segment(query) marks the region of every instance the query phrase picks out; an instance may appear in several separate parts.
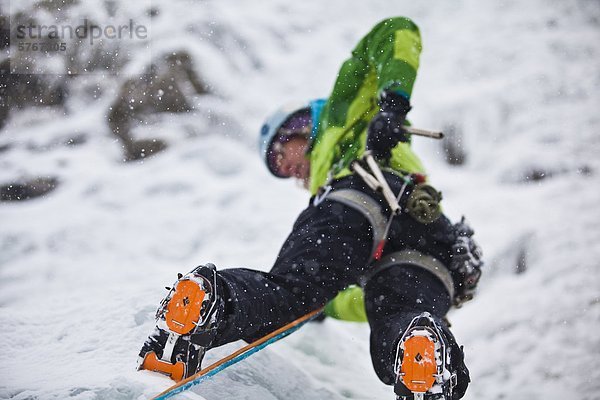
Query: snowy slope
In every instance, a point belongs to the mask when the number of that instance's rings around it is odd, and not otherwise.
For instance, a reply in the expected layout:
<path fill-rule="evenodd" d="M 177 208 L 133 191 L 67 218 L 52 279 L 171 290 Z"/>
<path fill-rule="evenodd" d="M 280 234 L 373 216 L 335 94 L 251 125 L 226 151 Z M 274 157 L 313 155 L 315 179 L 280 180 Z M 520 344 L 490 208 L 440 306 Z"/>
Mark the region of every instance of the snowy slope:
<path fill-rule="evenodd" d="M 328 95 L 338 67 L 358 39 L 377 21 L 391 15 L 408 15 L 420 25 L 425 45 L 410 118 L 415 126 L 427 128 L 457 127 L 467 159 L 463 166 L 447 166 L 439 143 L 414 139 L 436 185 L 444 192 L 446 212 L 455 220 L 465 213 L 475 228 L 488 262 L 478 299 L 450 315 L 454 332 L 465 347 L 473 382 L 465 399 L 600 399 L 600 212 L 596 209 L 600 201 L 600 4 L 593 0 L 503 2 L 459 1 L 355 1 L 303 2 L 177 1 L 156 5 L 162 10 L 152 26 L 153 52 L 185 50 L 193 56 L 195 70 L 210 84 L 213 94 L 198 98 L 194 113 L 179 115 L 160 114 L 153 123 L 135 128 L 136 135 L 157 134 L 171 145 L 167 151 L 142 161 L 123 163 L 120 146 L 109 132 L 105 115 L 124 77 L 102 78 L 103 95 L 93 101 L 78 89 L 97 77 L 76 78 L 65 109 L 40 107 L 12 113 L 0 134 L 0 146 L 12 146 L 0 154 L 0 183 L 28 176 L 60 176 L 60 187 L 47 197 L 20 203 L 0 203 L 0 399 L 138 399 L 163 390 L 167 379 L 133 371 L 139 347 L 152 326 L 155 307 L 177 274 L 207 261 L 223 267 L 241 266 L 268 270 L 295 217 L 308 201 L 307 194 L 292 183 L 271 178 L 256 157 L 255 138 L 263 116 L 284 101 Z M 367 325 L 328 321 L 308 326 L 196 391 L 210 400 L 222 398 L 263 399 L 392 399 L 391 389 L 378 381 L 369 362 Z M 63 146 L 64 138 L 83 131 L 89 139 L 82 146 Z M 98 2 L 82 2 L 77 10 L 96 9 Z M 127 12 L 139 12 L 132 1 Z M 217 123 L 206 120 L 214 113 Z"/>

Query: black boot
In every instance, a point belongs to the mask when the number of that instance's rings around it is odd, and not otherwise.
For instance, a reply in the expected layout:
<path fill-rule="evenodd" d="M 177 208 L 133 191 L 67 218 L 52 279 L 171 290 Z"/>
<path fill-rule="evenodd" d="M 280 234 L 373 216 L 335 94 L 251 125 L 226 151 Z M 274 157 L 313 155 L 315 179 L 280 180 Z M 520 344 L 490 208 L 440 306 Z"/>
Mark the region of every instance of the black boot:
<path fill-rule="evenodd" d="M 201 362 L 207 349 L 209 349 L 216 335 L 216 327 L 223 310 L 223 300 L 217 289 L 217 275 L 215 266 L 211 263 L 204 266 L 200 266 L 183 276 L 179 274 L 178 279 L 159 307 L 156 314 L 156 326 L 143 345 L 139 355 L 138 369 L 146 369 L 162 373 L 177 381 L 188 377 L 199 371 L 201 367 Z"/>
<path fill-rule="evenodd" d="M 429 313 L 424 312 L 413 319 L 403 334 L 398 344 L 394 370 L 396 374 L 394 389 L 398 400 L 457 400 L 463 397 L 470 380 L 468 370 L 465 366 L 463 352 L 446 326 L 435 320 Z"/>

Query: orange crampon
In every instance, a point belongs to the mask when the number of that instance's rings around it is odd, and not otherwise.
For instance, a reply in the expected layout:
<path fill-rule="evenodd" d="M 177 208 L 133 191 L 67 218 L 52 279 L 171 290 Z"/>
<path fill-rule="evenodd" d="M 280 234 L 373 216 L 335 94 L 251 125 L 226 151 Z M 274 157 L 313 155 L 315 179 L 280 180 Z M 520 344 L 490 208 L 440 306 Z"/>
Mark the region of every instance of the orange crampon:
<path fill-rule="evenodd" d="M 400 371 L 404 385 L 412 392 L 423 393 L 427 392 L 432 387 L 435 382 L 435 376 L 438 371 L 435 352 L 435 344 L 431 338 L 426 336 L 414 336 L 407 339 L 404 343 L 404 354 L 402 360 Z"/>
<path fill-rule="evenodd" d="M 200 266 L 184 276 L 179 274 L 178 279 L 173 288 L 161 303 L 157 315 L 157 323 L 155 329 L 146 341 L 140 353 L 139 369 L 154 371 L 168 376 L 175 381 L 179 381 L 195 373 L 198 369 L 207 347 L 211 344 L 213 332 L 209 328 L 215 317 L 216 292 L 215 294 L 216 268 L 210 264 L 206 266 Z M 191 342 L 193 335 L 195 342 Z"/>

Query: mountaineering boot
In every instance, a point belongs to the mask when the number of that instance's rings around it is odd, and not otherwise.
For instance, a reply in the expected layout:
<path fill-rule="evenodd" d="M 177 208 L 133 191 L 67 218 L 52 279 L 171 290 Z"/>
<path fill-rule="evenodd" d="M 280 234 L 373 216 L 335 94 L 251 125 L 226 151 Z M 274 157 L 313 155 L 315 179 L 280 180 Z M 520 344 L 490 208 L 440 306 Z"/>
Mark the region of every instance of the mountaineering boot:
<path fill-rule="evenodd" d="M 462 397 L 470 380 L 468 371 L 465 367 L 462 350 L 456 343 L 450 332 L 444 329 L 428 312 L 424 312 L 413 319 L 399 341 L 396 353 L 396 360 L 394 369 L 396 376 L 396 380 L 394 388 L 398 400 L 457 400 Z"/>
<path fill-rule="evenodd" d="M 185 275 L 178 274 L 178 279 L 167 295 L 162 301 L 156 313 L 156 326 L 145 342 L 139 354 L 138 370 L 145 369 L 165 374 L 175 381 L 179 381 L 192 375 L 199 371 L 203 357 L 216 335 L 216 323 L 223 307 L 223 302 L 217 291 L 217 277 L 216 268 L 212 263 L 196 268 Z"/>

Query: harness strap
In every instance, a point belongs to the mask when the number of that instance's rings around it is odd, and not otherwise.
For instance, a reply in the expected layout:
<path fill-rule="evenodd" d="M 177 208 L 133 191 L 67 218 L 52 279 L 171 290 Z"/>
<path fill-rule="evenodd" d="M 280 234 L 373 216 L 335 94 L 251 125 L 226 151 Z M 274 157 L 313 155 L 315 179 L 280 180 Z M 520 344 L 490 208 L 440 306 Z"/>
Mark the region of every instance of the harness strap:
<path fill-rule="evenodd" d="M 389 268 L 402 265 L 421 268 L 426 270 L 436 276 L 442 283 L 450 296 L 452 302 L 454 298 L 454 283 L 449 270 L 444 264 L 435 258 L 415 250 L 403 250 L 388 254 L 373 266 L 370 272 L 365 277 L 365 282 L 375 275 Z"/>
<path fill-rule="evenodd" d="M 386 233 L 386 219 L 382 213 L 381 208 L 378 202 L 363 192 L 353 189 L 341 189 L 332 191 L 327 194 L 326 199 L 336 201 L 356 210 L 366 217 L 372 227 L 373 239 L 373 245 L 371 254 L 374 254 L 380 242 L 385 239 Z"/>
<path fill-rule="evenodd" d="M 361 279 L 362 283 L 366 283 L 369 279 L 380 272 L 393 266 L 406 265 L 424 269 L 436 276 L 442 283 L 453 301 L 455 292 L 454 287 L 454 282 L 448 268 L 441 262 L 435 258 L 415 250 L 407 250 L 409 249 L 390 253 L 374 264 L 369 273 Z M 358 211 L 368 220 L 372 228 L 373 236 L 373 241 L 372 254 L 376 251 L 377 247 L 387 234 L 387 222 L 385 217 L 382 212 L 380 204 L 375 200 L 363 192 L 353 189 L 339 189 L 327 193 L 325 199 L 338 202 Z"/>

